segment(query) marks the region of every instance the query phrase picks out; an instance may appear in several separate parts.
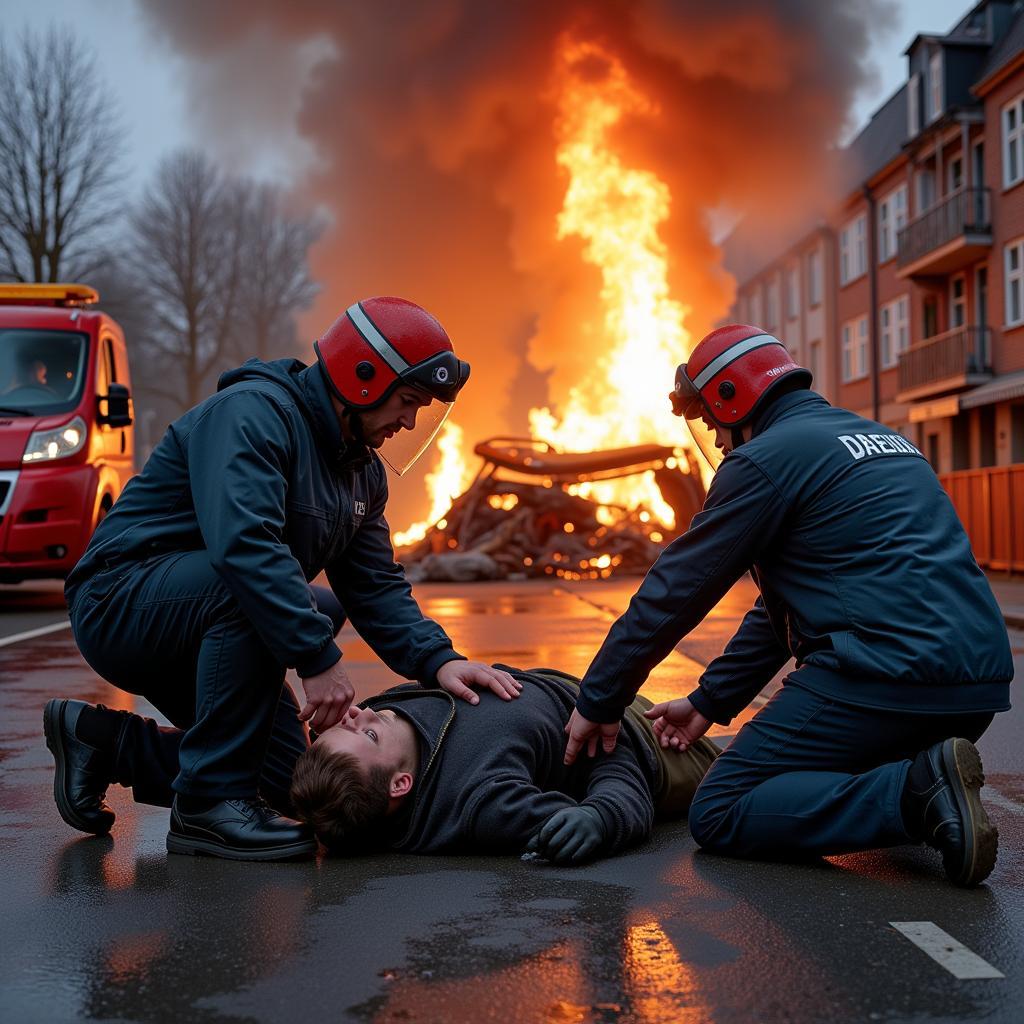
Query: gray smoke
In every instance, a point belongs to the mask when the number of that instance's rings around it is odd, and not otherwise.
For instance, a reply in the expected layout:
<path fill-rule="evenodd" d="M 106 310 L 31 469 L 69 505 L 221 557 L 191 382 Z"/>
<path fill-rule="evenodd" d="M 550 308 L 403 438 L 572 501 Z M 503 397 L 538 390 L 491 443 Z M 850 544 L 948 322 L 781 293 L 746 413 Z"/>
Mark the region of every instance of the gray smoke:
<path fill-rule="evenodd" d="M 622 60 L 637 88 L 659 106 L 659 116 L 625 121 L 615 139 L 628 164 L 655 172 L 672 190 L 672 214 L 662 234 L 671 254 L 671 294 L 692 309 L 686 327 L 698 338 L 726 312 L 734 290 L 709 229 L 709 210 L 753 211 L 776 223 L 800 219 L 828 187 L 829 150 L 843 134 L 851 101 L 870 73 L 865 59 L 872 35 L 889 24 L 891 0 L 827 3 L 820 0 L 681 2 L 666 0 L 520 0 L 514 4 L 450 0 L 362 2 L 248 0 L 138 0 L 157 34 L 191 62 L 189 86 L 193 109 L 209 141 L 237 165 L 252 151 L 293 159 L 297 195 L 332 212 L 335 224 L 315 254 L 314 268 L 325 289 L 305 325 L 312 340 L 353 298 L 380 293 L 403 294 L 436 312 L 473 368 L 473 381 L 456 413 L 471 439 L 522 427 L 530 405 L 563 397 L 566 383 L 596 356 L 582 340 L 581 324 L 600 320 L 598 271 L 582 261 L 580 240 L 556 241 L 555 224 L 565 184 L 554 162 L 553 58 L 563 34 L 600 43 Z M 393 515 L 400 524 L 422 509 L 419 494 Z"/>

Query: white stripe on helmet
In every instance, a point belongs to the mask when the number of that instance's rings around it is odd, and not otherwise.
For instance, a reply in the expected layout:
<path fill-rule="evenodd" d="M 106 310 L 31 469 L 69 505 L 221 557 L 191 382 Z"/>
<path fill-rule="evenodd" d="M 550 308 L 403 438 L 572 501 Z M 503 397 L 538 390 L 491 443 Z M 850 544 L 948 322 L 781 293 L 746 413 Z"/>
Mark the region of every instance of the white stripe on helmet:
<path fill-rule="evenodd" d="M 410 365 L 388 341 L 368 317 L 358 302 L 348 308 L 347 313 L 350 320 L 367 343 L 374 349 L 395 373 L 400 375 L 410 368 Z"/>
<path fill-rule="evenodd" d="M 749 337 L 738 342 L 731 346 L 716 357 L 693 379 L 693 383 L 698 392 L 721 370 L 731 362 L 750 351 L 763 346 L 774 344 L 783 347 L 782 342 L 773 336 L 766 334 L 762 334 Z"/>

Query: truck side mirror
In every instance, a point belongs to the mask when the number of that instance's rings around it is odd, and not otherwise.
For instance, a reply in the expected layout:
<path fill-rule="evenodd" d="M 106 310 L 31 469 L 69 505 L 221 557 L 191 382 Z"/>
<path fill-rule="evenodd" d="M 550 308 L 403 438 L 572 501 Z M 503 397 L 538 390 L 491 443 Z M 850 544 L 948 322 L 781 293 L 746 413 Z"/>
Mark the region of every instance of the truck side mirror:
<path fill-rule="evenodd" d="M 120 429 L 129 426 L 133 423 L 130 393 L 128 387 L 118 383 L 111 383 L 107 395 L 98 397 L 98 421 Z"/>

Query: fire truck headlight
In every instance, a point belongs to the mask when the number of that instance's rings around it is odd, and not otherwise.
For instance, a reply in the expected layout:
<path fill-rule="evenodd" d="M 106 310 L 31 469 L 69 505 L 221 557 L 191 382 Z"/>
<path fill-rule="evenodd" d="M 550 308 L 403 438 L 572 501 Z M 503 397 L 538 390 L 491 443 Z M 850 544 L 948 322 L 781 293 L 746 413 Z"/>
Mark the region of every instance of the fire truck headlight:
<path fill-rule="evenodd" d="M 33 432 L 28 440 L 22 460 L 24 464 L 52 460 L 72 456 L 84 446 L 87 432 L 86 424 L 81 417 L 76 417 L 68 423 L 58 428 Z"/>

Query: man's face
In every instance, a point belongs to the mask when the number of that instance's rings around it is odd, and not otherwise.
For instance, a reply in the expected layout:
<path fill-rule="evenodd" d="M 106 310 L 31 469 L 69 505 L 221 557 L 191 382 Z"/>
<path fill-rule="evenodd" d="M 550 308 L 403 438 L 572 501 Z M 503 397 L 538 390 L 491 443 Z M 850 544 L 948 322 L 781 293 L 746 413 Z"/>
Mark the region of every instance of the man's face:
<path fill-rule="evenodd" d="M 375 766 L 390 771 L 395 770 L 402 762 L 405 751 L 400 732 L 396 727 L 397 716 L 394 711 L 386 709 L 378 713 L 368 708 L 350 707 L 344 719 L 321 734 L 315 742 L 333 753 L 345 753 L 353 755 L 365 770 Z"/>
<path fill-rule="evenodd" d="M 390 437 L 402 429 L 410 430 L 414 428 L 419 410 L 431 403 L 430 397 L 417 389 L 409 386 L 400 386 L 384 403 L 373 409 L 359 413 L 364 443 L 369 447 L 377 449 Z"/>

